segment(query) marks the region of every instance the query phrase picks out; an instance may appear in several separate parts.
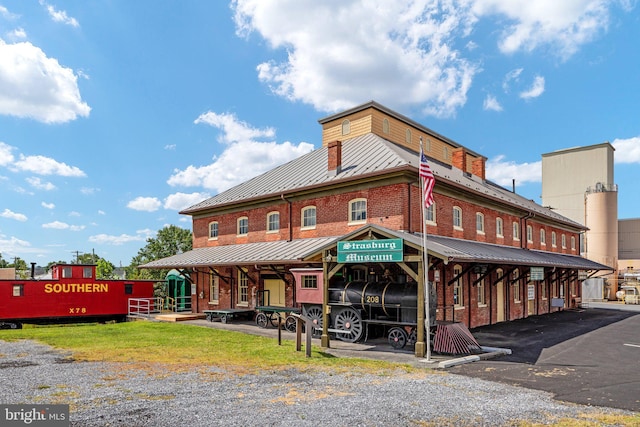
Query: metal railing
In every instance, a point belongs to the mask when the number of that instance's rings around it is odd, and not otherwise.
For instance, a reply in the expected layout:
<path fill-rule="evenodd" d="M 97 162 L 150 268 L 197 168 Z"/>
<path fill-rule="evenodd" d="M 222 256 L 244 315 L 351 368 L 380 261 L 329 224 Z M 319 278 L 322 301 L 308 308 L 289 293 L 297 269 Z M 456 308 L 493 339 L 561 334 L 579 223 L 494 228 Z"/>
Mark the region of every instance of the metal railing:
<path fill-rule="evenodd" d="M 130 298 L 128 301 L 128 310 L 129 316 L 139 316 L 148 317 L 152 314 L 160 313 L 163 306 L 163 299 L 160 297 L 154 297 L 150 298 Z"/>

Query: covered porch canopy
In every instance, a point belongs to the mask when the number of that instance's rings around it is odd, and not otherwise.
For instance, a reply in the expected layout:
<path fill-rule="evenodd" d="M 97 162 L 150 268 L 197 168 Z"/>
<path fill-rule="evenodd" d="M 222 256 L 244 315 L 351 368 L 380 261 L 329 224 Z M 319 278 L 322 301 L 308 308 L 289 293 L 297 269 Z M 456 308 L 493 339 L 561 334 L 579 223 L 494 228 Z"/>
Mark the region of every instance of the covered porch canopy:
<path fill-rule="evenodd" d="M 425 294 L 423 252 L 423 235 L 393 230 L 375 225 L 366 225 L 361 228 L 343 236 L 254 243 L 197 248 L 190 251 L 147 263 L 138 267 L 150 269 L 196 269 L 200 267 L 251 265 L 322 264 L 324 274 L 323 323 L 322 346 L 329 347 L 328 326 L 328 281 L 345 265 L 337 262 L 337 242 L 354 240 L 403 239 L 403 260 L 396 264 L 418 283 L 418 301 L 417 338 L 415 353 L 417 357 L 424 357 L 425 353 L 424 333 L 425 329 Z M 436 262 L 447 264 L 451 262 L 459 262 L 477 265 L 498 264 L 519 266 L 561 268 L 578 271 L 595 272 L 612 268 L 578 256 L 525 249 L 440 236 L 429 235 L 427 241 L 428 256 Z"/>

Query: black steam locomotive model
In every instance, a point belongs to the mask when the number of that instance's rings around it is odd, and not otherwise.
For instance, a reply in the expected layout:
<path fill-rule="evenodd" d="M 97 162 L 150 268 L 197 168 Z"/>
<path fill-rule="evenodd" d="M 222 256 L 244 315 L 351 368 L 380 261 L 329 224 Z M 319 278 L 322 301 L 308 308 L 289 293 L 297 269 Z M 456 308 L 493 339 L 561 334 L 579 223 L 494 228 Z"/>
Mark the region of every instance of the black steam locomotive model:
<path fill-rule="evenodd" d="M 386 333 L 390 344 L 395 348 L 402 348 L 408 344 L 416 343 L 417 311 L 417 283 L 413 281 L 394 282 L 390 281 L 349 281 L 333 284 L 329 289 L 329 298 L 328 303 L 330 310 L 328 331 L 338 339 L 348 342 L 356 342 L 367 338 L 371 329 L 378 333 L 381 329 Z M 322 332 L 322 306 L 315 304 L 303 304 L 303 313 L 312 320 L 315 325 L 315 332 L 316 336 Z M 429 293 L 430 311 L 429 324 L 435 327 L 435 314 L 436 296 L 433 288 Z"/>

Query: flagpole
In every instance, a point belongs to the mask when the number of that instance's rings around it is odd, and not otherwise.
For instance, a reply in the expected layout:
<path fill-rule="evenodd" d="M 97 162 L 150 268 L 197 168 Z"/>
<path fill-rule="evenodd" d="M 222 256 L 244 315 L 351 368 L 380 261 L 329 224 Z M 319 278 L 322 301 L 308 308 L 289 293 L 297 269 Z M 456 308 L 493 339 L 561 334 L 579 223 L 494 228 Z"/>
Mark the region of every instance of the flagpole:
<path fill-rule="evenodd" d="M 420 177 L 421 201 L 421 215 L 422 240 L 423 252 L 423 264 L 425 303 L 425 318 L 426 340 L 426 361 L 431 362 L 430 323 L 430 289 L 428 269 L 429 268 L 428 257 L 426 223 L 426 209 L 427 209 L 425 201 L 425 180 Z M 422 163 L 422 158 L 424 151 L 422 137 L 420 137 L 420 160 Z"/>

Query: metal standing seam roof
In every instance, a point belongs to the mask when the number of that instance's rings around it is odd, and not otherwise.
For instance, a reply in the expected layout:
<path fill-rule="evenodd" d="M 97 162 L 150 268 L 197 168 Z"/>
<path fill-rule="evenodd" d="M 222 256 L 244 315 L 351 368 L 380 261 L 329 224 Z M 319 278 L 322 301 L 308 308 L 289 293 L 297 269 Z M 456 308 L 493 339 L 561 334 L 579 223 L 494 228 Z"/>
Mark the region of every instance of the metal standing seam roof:
<path fill-rule="evenodd" d="M 354 236 L 369 230 L 381 232 L 390 236 L 404 239 L 416 247 L 422 247 L 422 235 L 397 231 L 374 225 L 368 225 L 344 236 L 283 241 L 263 242 L 200 248 L 144 264 L 140 268 L 183 268 L 205 266 L 297 263 L 335 245 L 341 240 L 349 240 L 350 236 Z M 428 236 L 427 237 L 427 250 L 431 255 L 449 262 L 469 262 L 567 268 L 583 270 L 613 270 L 612 268 L 578 256 L 484 243 L 440 236 Z"/>
<path fill-rule="evenodd" d="M 233 265 L 268 264 L 295 263 L 301 262 L 302 256 L 330 243 L 337 240 L 336 236 L 321 238 L 301 239 L 290 241 L 280 241 L 264 242 L 197 248 L 190 251 L 150 262 L 140 266 L 140 268 L 158 269 L 181 268 L 208 266 Z"/>
<path fill-rule="evenodd" d="M 395 169 L 412 168 L 416 170 L 416 181 L 419 164 L 419 154 L 372 133 L 343 141 L 342 146 L 342 169 L 340 173 L 333 176 L 327 173 L 328 155 L 327 147 L 320 148 L 240 184 L 219 194 L 181 211 L 182 214 L 194 214 L 201 211 L 257 198 L 282 195 L 302 189 L 327 185 L 372 174 L 389 172 Z M 436 188 L 438 181 L 448 182 L 465 188 L 469 191 L 504 202 L 535 214 L 556 220 L 580 229 L 586 228 L 578 223 L 496 184 L 437 161 L 429 163 L 436 180 Z"/>

